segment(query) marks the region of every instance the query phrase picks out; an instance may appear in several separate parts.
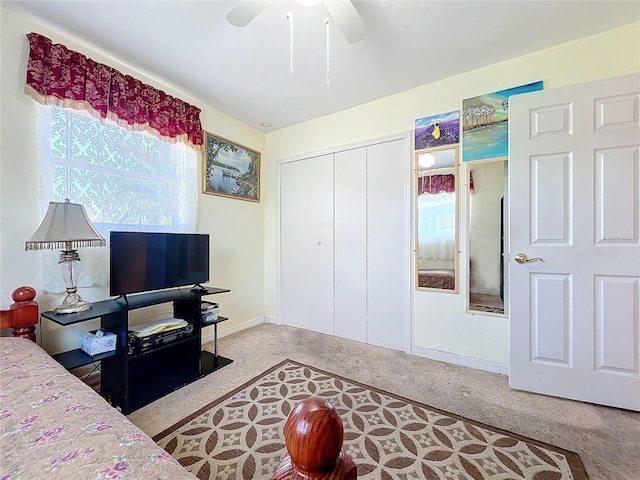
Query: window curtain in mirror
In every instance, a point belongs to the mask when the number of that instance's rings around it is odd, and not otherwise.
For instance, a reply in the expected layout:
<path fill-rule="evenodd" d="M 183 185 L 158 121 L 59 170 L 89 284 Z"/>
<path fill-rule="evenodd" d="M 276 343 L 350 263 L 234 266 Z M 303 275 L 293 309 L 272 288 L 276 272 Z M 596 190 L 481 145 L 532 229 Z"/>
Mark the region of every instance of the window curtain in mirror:
<path fill-rule="evenodd" d="M 426 174 L 418 179 L 418 195 L 428 194 L 451 193 L 455 192 L 455 174 L 442 174 L 430 175 Z"/>
<path fill-rule="evenodd" d="M 419 268 L 448 268 L 455 258 L 455 174 L 440 174 L 430 175 L 426 174 L 418 179 L 418 210 Z"/>
<path fill-rule="evenodd" d="M 455 258 L 455 212 L 456 198 L 455 193 L 444 192 L 437 194 L 425 194 L 418 197 L 418 234 L 419 268 L 447 268 L 446 264 L 433 262 L 453 262 Z"/>
<path fill-rule="evenodd" d="M 203 134 L 200 119 L 200 109 L 106 65 L 97 62 L 60 44 L 53 44 L 49 38 L 33 32 L 26 35 L 30 44 L 25 93 L 40 103 L 87 111 L 95 117 L 102 119 L 108 118 L 124 128 L 131 130 L 145 131 L 169 143 L 183 142 L 194 150 L 202 150 Z"/>

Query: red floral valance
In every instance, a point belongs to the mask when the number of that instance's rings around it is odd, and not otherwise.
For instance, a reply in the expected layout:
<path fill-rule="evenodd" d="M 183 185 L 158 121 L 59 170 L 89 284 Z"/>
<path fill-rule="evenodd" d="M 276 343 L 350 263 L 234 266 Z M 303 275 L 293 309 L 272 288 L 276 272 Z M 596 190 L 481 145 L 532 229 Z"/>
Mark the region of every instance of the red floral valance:
<path fill-rule="evenodd" d="M 423 176 L 418 179 L 418 195 L 429 194 L 451 193 L 455 192 L 455 174 L 437 174 L 435 175 L 427 175 Z"/>
<path fill-rule="evenodd" d="M 199 151 L 203 144 L 203 135 L 200 119 L 200 109 L 140 81 L 113 68 L 95 61 L 60 44 L 53 44 L 50 39 L 36 33 L 29 33 L 30 51 L 28 62 L 25 92 L 39 103 L 86 110 L 96 117 L 101 119 L 108 118 L 131 130 L 146 131 L 163 140 L 172 143 L 180 141 Z"/>

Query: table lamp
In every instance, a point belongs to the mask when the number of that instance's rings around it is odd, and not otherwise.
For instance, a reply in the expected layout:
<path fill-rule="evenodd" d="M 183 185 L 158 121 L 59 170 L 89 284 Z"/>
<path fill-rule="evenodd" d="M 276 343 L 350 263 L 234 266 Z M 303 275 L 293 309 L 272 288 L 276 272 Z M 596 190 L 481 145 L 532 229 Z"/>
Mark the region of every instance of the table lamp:
<path fill-rule="evenodd" d="M 54 309 L 54 313 L 61 314 L 80 312 L 91 308 L 91 303 L 85 300 L 78 294 L 73 271 L 75 262 L 81 261 L 76 248 L 105 246 L 106 242 L 92 224 L 87 215 L 84 206 L 65 199 L 65 202 L 50 202 L 43 221 L 36 231 L 26 243 L 25 250 L 62 249 L 58 264 L 64 264 L 64 278 L 67 294 L 62 303 Z"/>

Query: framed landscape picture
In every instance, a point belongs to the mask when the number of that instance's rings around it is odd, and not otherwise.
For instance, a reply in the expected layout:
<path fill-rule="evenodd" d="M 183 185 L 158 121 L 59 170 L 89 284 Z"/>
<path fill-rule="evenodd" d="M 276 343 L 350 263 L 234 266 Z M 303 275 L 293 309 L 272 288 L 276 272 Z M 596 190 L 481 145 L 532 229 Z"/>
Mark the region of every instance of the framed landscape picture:
<path fill-rule="evenodd" d="M 543 82 L 539 81 L 463 100 L 463 112 L 462 116 L 463 130 L 463 161 L 469 161 L 508 156 L 508 127 L 509 97 L 513 95 L 542 90 Z"/>
<path fill-rule="evenodd" d="M 205 146 L 203 164 L 203 193 L 217 195 L 257 202 L 260 202 L 260 153 L 226 139 L 214 135 L 205 131 Z"/>

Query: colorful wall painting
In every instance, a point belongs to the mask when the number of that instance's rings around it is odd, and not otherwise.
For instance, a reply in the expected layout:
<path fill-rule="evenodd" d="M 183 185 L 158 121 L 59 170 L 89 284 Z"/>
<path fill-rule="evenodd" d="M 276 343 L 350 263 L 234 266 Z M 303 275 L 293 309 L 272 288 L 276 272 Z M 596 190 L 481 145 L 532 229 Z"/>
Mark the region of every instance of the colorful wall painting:
<path fill-rule="evenodd" d="M 260 169 L 261 153 L 236 143 L 205 131 L 205 146 L 203 164 L 203 193 L 223 196 L 256 202 L 260 202 Z"/>
<path fill-rule="evenodd" d="M 500 157 L 508 155 L 508 116 L 509 96 L 543 89 L 543 81 L 532 83 L 507 89 L 463 100 L 462 120 L 463 130 L 463 161 L 468 161 Z"/>
<path fill-rule="evenodd" d="M 460 111 L 458 110 L 437 115 L 425 117 L 415 120 L 415 133 L 414 142 L 416 151 L 445 145 L 459 144 L 460 117 Z"/>

